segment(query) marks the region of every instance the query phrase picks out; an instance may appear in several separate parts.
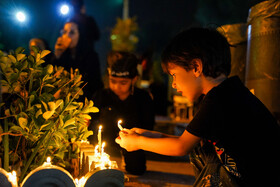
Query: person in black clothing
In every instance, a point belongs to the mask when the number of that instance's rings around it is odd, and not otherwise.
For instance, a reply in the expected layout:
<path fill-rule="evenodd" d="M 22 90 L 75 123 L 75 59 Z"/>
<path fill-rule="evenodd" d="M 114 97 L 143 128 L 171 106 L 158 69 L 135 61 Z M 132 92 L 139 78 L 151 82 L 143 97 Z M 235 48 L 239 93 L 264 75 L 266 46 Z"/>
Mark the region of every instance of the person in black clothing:
<path fill-rule="evenodd" d="M 83 0 L 71 0 L 71 4 L 72 4 L 74 10 L 74 14 L 72 18 L 70 19 L 73 19 L 78 20 L 80 24 L 82 24 L 85 28 L 86 41 L 88 44 L 88 46 L 94 50 L 94 42 L 98 41 L 100 38 L 100 31 L 94 18 L 86 14 L 86 8 Z"/>
<path fill-rule="evenodd" d="M 103 125 L 103 134 L 104 140 L 109 144 L 106 148 L 109 153 L 115 155 L 121 148 L 115 143 L 115 139 L 118 135 L 119 131 L 117 124 L 118 120 L 122 120 L 122 126 L 125 128 L 131 128 L 135 126 L 144 129 L 152 130 L 154 125 L 154 117 L 153 102 L 150 95 L 145 91 L 134 86 L 137 80 L 138 76 L 137 66 L 138 60 L 134 54 L 126 52 L 111 52 L 108 56 L 108 66 L 109 88 L 100 90 L 94 95 L 92 99 L 97 107 L 99 108 L 100 112 L 92 117 L 93 121 L 90 127 L 96 133 L 100 123 Z M 126 171 L 132 174 L 141 175 L 146 171 L 146 162 L 144 150 L 139 150 L 132 152 L 128 152 L 122 148 L 122 153 L 124 157 Z"/>
<path fill-rule="evenodd" d="M 127 129 L 120 132 L 116 141 L 122 147 L 129 151 L 133 151 L 141 149 L 167 155 L 176 156 L 188 154 L 203 141 L 210 142 L 215 149 L 215 153 L 231 177 L 241 186 L 280 186 L 279 174 L 280 162 L 279 156 L 280 138 L 280 128 L 275 119 L 272 115 L 259 99 L 252 94 L 242 83 L 238 77 L 232 77 L 228 78 L 231 69 L 229 45 L 226 39 L 216 30 L 204 28 L 191 28 L 180 33 L 173 39 L 165 49 L 162 55 L 162 66 L 173 78 L 172 86 L 175 88 L 191 101 L 197 100 L 201 95 L 205 95 L 196 114 L 183 133 L 180 137 L 145 130 L 137 128 Z M 213 182 L 220 173 L 203 177 L 200 182 L 214 186 Z M 223 185 L 223 182 L 232 183 L 234 181 L 220 181 L 219 186 Z"/>
<path fill-rule="evenodd" d="M 55 54 L 56 58 L 52 62 L 53 65 L 62 66 L 69 72 L 72 67 L 74 71 L 77 67 L 84 78 L 81 79 L 87 84 L 83 90 L 85 97 L 90 98 L 94 92 L 103 87 L 103 83 L 101 79 L 100 66 L 99 62 L 98 57 L 95 51 L 89 46 L 86 35 L 86 27 L 81 23 L 79 19 L 75 18 L 72 18 L 65 23 L 64 27 L 61 32 L 62 36 L 58 38 L 55 47 Z"/>

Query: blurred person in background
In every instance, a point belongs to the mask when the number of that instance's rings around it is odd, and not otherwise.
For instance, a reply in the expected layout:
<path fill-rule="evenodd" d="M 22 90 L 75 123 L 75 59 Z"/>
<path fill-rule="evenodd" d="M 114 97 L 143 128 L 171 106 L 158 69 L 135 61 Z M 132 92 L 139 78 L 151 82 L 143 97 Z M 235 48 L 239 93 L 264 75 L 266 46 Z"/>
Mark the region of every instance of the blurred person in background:
<path fill-rule="evenodd" d="M 77 67 L 84 78 L 81 79 L 87 84 L 83 90 L 84 92 L 84 96 L 88 98 L 91 97 L 94 92 L 103 87 L 103 84 L 101 79 L 100 66 L 97 54 L 89 44 L 86 31 L 86 26 L 82 23 L 76 18 L 74 17 L 65 23 L 64 27 L 61 31 L 61 36 L 57 40 L 55 46 L 55 54 L 56 58 L 54 60 L 52 64 L 65 67 L 68 72 L 72 67 L 74 71 Z"/>
<path fill-rule="evenodd" d="M 86 7 L 83 0 L 72 0 L 71 3 L 73 7 L 74 11 L 74 14 L 72 18 L 73 19 L 77 20 L 86 27 L 85 32 L 87 40 L 89 47 L 92 47 L 94 51 L 94 42 L 98 41 L 100 38 L 100 32 L 96 22 L 94 18 L 86 14 Z"/>
<path fill-rule="evenodd" d="M 122 149 L 115 143 L 115 139 L 118 135 L 119 131 L 117 124 L 120 119 L 122 120 L 122 126 L 125 128 L 132 128 L 134 125 L 140 128 L 152 130 L 155 122 L 153 101 L 150 94 L 144 90 L 136 87 L 135 86 L 138 76 L 137 65 L 139 60 L 137 58 L 134 54 L 127 52 L 120 52 L 114 51 L 109 53 L 108 58 L 107 56 L 109 83 L 109 88 L 103 89 L 97 92 L 93 97 L 94 105 L 99 108 L 100 112 L 96 114 L 94 114 L 92 123 L 89 128 L 95 132 L 97 132 L 99 124 L 103 124 L 103 132 L 104 140 L 111 146 L 106 148 L 109 153 L 115 155 L 121 151 L 124 159 L 126 171 L 132 174 L 139 175 L 143 174 L 146 170 L 146 158 L 143 150 L 139 150 L 132 152 L 128 152 L 124 149 Z"/>

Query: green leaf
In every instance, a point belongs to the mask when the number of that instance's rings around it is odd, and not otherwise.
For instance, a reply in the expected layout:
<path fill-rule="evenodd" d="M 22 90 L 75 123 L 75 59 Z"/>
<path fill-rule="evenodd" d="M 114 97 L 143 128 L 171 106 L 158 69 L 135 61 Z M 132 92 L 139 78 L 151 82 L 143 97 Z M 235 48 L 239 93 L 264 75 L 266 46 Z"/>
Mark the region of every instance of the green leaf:
<path fill-rule="evenodd" d="M 36 46 L 31 46 L 32 52 L 33 50 L 35 54 L 39 53 L 39 48 Z"/>
<path fill-rule="evenodd" d="M 42 58 L 49 54 L 50 53 L 52 52 L 48 50 L 43 50 L 41 53 L 41 58 Z"/>
<path fill-rule="evenodd" d="M 46 72 L 49 74 L 51 74 L 53 71 L 53 66 L 54 65 L 48 64 L 46 68 Z"/>
<path fill-rule="evenodd" d="M 56 105 L 55 102 L 48 102 L 48 105 L 50 109 L 50 111 L 54 111 L 56 109 Z"/>
<path fill-rule="evenodd" d="M 79 106 L 75 105 L 68 105 L 65 110 L 66 111 L 73 110 L 77 108 Z"/>
<path fill-rule="evenodd" d="M 37 111 L 35 117 L 38 118 L 40 114 L 41 115 L 42 114 L 42 110 L 41 109 Z"/>
<path fill-rule="evenodd" d="M 56 87 L 50 84 L 45 84 L 44 86 L 54 88 Z"/>
<path fill-rule="evenodd" d="M 29 133 L 29 129 L 27 127 L 27 122 L 28 122 L 26 118 L 20 117 L 18 120 L 19 124 L 22 129 L 26 129 Z"/>
<path fill-rule="evenodd" d="M 23 59 L 26 55 L 24 54 L 17 54 L 16 57 L 17 57 L 17 61 L 19 61 Z"/>
<path fill-rule="evenodd" d="M 8 56 L 13 63 L 16 63 L 17 62 L 16 58 L 12 55 L 8 55 Z"/>
<path fill-rule="evenodd" d="M 53 124 L 49 123 L 46 123 L 48 124 L 43 124 L 40 128 L 39 130 L 41 131 L 42 130 L 46 127 L 48 127 L 48 126 Z"/>
<path fill-rule="evenodd" d="M 43 101 L 41 101 L 46 111 L 48 111 L 48 109 L 47 104 Z"/>
<path fill-rule="evenodd" d="M 45 61 L 41 59 L 38 61 L 36 59 L 37 63 L 35 64 L 39 65 L 43 63 L 45 63 Z M 38 53 L 38 55 L 39 55 L 39 54 Z"/>
<path fill-rule="evenodd" d="M 99 112 L 99 109 L 96 107 L 91 107 L 90 109 L 89 107 L 88 113 L 95 113 Z"/>
<path fill-rule="evenodd" d="M 65 128 L 70 125 L 75 124 L 75 118 L 70 118 L 72 119 L 67 120 L 64 125 L 63 128 Z"/>
<path fill-rule="evenodd" d="M 60 99 L 56 101 L 55 104 L 55 108 L 58 108 L 62 103 L 63 105 L 63 100 L 61 99 Z"/>
<path fill-rule="evenodd" d="M 80 114 L 79 117 L 86 119 L 91 119 L 91 116 L 87 114 Z"/>
<path fill-rule="evenodd" d="M 43 118 L 47 120 L 54 114 L 54 111 L 48 111 L 43 114 Z"/>
<path fill-rule="evenodd" d="M 25 50 L 26 49 L 22 47 L 18 47 L 15 51 L 15 54 L 19 54 L 24 52 Z"/>
<path fill-rule="evenodd" d="M 41 58 L 40 59 L 40 54 L 36 54 L 36 62 L 38 65 L 38 61 L 39 62 Z"/>
<path fill-rule="evenodd" d="M 82 140 L 86 139 L 90 136 L 93 135 L 93 131 L 88 131 L 84 133 L 81 138 Z"/>
<path fill-rule="evenodd" d="M 12 126 L 10 129 L 10 131 L 20 132 L 24 132 L 22 128 L 19 126 Z"/>
<path fill-rule="evenodd" d="M 32 95 L 29 97 L 28 109 L 29 108 L 31 107 L 31 103 L 34 101 L 35 97 L 36 96 Z"/>

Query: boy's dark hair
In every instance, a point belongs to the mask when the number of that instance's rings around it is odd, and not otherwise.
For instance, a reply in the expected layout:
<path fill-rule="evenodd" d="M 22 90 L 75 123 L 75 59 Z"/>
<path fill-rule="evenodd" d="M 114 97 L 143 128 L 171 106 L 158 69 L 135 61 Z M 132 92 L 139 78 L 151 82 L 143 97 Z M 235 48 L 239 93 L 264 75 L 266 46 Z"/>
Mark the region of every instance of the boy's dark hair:
<path fill-rule="evenodd" d="M 128 52 L 112 51 L 108 54 L 107 59 L 108 74 L 112 76 L 116 77 L 133 78 L 138 75 L 137 65 L 139 61 L 135 54 Z"/>
<path fill-rule="evenodd" d="M 166 47 L 162 54 L 162 66 L 165 71 L 168 72 L 168 63 L 172 63 L 182 67 L 187 71 L 196 68 L 193 59 L 201 59 L 203 66 L 203 75 L 215 78 L 222 74 L 229 75 L 231 70 L 231 58 L 229 44 L 226 38 L 215 29 L 203 28 L 191 28 L 183 31 L 173 38 L 171 42 Z"/>

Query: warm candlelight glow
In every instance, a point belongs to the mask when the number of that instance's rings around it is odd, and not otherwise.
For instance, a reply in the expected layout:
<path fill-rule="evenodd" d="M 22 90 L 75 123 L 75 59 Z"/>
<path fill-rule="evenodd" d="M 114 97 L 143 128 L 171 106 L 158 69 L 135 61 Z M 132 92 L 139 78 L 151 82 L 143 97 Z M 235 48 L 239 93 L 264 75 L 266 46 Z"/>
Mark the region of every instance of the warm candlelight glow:
<path fill-rule="evenodd" d="M 50 164 L 51 164 L 51 157 L 47 157 L 47 163 Z"/>
<path fill-rule="evenodd" d="M 102 125 L 99 126 L 98 135 L 98 142 L 99 148 L 99 152 L 101 152 L 102 145 L 101 144 L 101 135 Z"/>
<path fill-rule="evenodd" d="M 102 143 L 101 156 L 104 152 L 105 142 Z"/>
<path fill-rule="evenodd" d="M 83 187 L 85 183 L 86 182 L 85 177 L 83 177 L 79 179 L 77 178 L 76 177 L 75 182 L 77 187 Z"/>
<path fill-rule="evenodd" d="M 94 152 L 96 153 L 94 154 L 98 154 L 98 151 L 99 145 L 96 145 L 95 148 Z"/>
<path fill-rule="evenodd" d="M 118 127 L 122 132 L 123 128 L 121 125 L 122 121 L 122 120 L 118 120 Z"/>
<path fill-rule="evenodd" d="M 17 187 L 18 186 L 17 183 L 17 176 L 16 171 L 12 171 L 11 173 L 8 173 L 8 180 L 12 183 L 12 187 Z"/>

